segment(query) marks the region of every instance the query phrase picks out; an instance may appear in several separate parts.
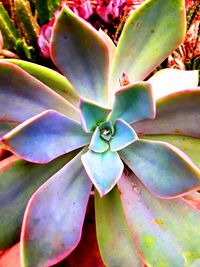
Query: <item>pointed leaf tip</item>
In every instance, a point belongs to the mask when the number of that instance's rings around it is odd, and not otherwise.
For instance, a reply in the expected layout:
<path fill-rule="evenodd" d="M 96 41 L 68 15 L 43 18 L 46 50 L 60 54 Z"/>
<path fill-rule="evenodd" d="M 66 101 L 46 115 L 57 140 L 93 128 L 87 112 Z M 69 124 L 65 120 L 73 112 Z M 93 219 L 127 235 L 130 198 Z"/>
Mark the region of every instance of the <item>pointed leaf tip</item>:
<path fill-rule="evenodd" d="M 89 179 L 82 165 L 80 157 L 83 152 L 82 151 L 58 172 L 53 176 L 42 186 L 38 189 L 29 202 L 25 214 L 22 229 L 21 240 L 22 266 L 31 267 L 51 266 L 59 262 L 70 254 L 78 244 L 80 240 L 86 209 L 90 194 L 92 184 Z"/>
<path fill-rule="evenodd" d="M 55 64 L 60 70 L 69 80 L 74 87 L 78 92 L 80 96 L 97 102 L 101 105 L 106 105 L 108 98 L 108 79 L 109 57 L 109 53 L 107 45 L 94 28 L 88 23 L 73 13 L 70 9 L 65 6 L 63 8 L 58 16 L 53 28 L 53 32 L 51 42 L 51 55 Z"/>
<path fill-rule="evenodd" d="M 86 134 L 82 129 L 79 123 L 70 119 L 62 114 L 53 110 L 47 110 L 35 116 L 21 124 L 17 127 L 4 136 L 0 141 L 6 145 L 7 149 L 11 151 L 18 156 L 28 161 L 39 163 L 46 163 L 50 161 L 59 156 L 69 152 L 85 145 L 89 143 L 91 138 L 91 134 Z"/>
<path fill-rule="evenodd" d="M 89 151 L 83 155 L 82 155 L 81 159 L 87 173 L 89 177 L 95 186 L 99 193 L 101 197 L 102 197 L 110 191 L 114 186 L 117 182 L 119 178 L 120 178 L 123 171 L 123 164 L 117 152 L 113 152 L 109 150 L 105 151 L 107 152 L 101 153 L 96 153 L 92 151 Z M 111 166 L 115 166 L 114 168 Z"/>
<path fill-rule="evenodd" d="M 79 106 L 81 113 L 81 120 L 83 128 L 86 132 L 93 132 L 98 124 L 105 120 L 109 113 L 110 113 L 110 109 L 108 109 L 98 105 L 95 103 L 87 100 L 81 99 L 80 102 Z"/>
<path fill-rule="evenodd" d="M 139 139 L 126 148 L 118 152 L 125 162 L 137 176 L 146 186 L 152 193 L 159 197 L 164 198 L 175 198 L 188 193 L 187 192 L 197 190 L 200 186 L 200 170 L 195 165 L 182 151 L 175 147 L 165 142 L 144 140 Z"/>
<path fill-rule="evenodd" d="M 113 108 L 112 112 L 109 115 L 109 120 L 115 121 L 117 119 L 121 119 L 129 123 L 132 123 L 140 120 L 150 118 L 148 119 L 153 119 L 155 116 L 155 103 L 152 94 L 152 88 L 150 83 L 145 82 L 141 82 L 139 83 L 135 83 L 124 87 L 120 90 L 115 93 L 115 96 Z"/>
<path fill-rule="evenodd" d="M 79 121 L 79 113 L 77 109 L 71 104 L 66 100 L 43 83 L 38 80 L 19 67 L 3 60 L 1 60 L 0 65 L 0 78 L 1 82 L 0 99 L 0 121 L 7 122 L 20 123 L 44 111 L 44 110 L 53 109 L 66 115 L 75 120 Z"/>
<path fill-rule="evenodd" d="M 120 88 L 119 79 L 124 72 L 128 76 L 130 83 L 143 80 L 173 51 L 178 47 L 178 45 L 184 40 L 186 25 L 184 0 L 169 0 L 165 1 L 161 0 L 149 0 L 151 1 L 146 1 L 135 11 L 130 15 L 126 22 L 119 40 L 111 69 L 111 88 L 114 92 Z"/>
<path fill-rule="evenodd" d="M 110 147 L 111 151 L 118 151 L 124 148 L 132 143 L 138 139 L 136 132 L 135 132 L 131 126 L 124 121 L 120 119 L 117 119 L 114 128 L 115 128 L 115 132 L 114 135 L 110 141 Z"/>
<path fill-rule="evenodd" d="M 134 129 L 135 129 L 137 133 L 148 134 L 169 134 L 182 135 L 194 137 L 200 137 L 200 123 L 196 123 L 199 121 L 200 107 L 200 91 L 198 86 L 197 88 L 176 93 L 170 95 L 157 100 L 156 107 L 156 118 L 153 120 L 149 120 L 141 121 L 137 122 L 132 125 Z"/>
<path fill-rule="evenodd" d="M 101 138 L 100 133 L 99 127 L 97 127 L 93 135 L 90 143 L 89 148 L 91 150 L 94 152 L 98 153 L 102 153 L 109 149 L 109 145 L 108 142 L 107 142 Z"/>

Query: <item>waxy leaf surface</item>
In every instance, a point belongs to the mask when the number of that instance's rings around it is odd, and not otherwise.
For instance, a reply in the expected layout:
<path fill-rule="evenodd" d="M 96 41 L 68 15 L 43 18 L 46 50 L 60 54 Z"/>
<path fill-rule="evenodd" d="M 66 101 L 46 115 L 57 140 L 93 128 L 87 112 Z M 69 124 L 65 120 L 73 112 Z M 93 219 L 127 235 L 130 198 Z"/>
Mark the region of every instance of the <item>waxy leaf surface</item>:
<path fill-rule="evenodd" d="M 122 89 L 115 93 L 115 97 L 114 102 L 113 109 L 109 116 L 109 120 L 112 120 L 113 122 L 117 119 L 122 119 L 128 123 L 132 123 L 136 121 L 148 118 L 154 118 L 155 114 L 155 109 L 153 100 L 152 95 L 151 85 L 145 82 L 141 82 L 139 83 L 132 84 L 122 88 Z"/>
<path fill-rule="evenodd" d="M 111 190 L 114 186 L 120 177 L 122 173 L 123 169 L 123 164 L 117 152 L 113 152 L 109 150 L 105 151 L 107 152 L 102 153 L 98 153 L 91 151 L 89 151 L 83 155 L 82 156 L 82 162 L 84 166 L 89 177 L 95 186 L 99 193 L 101 197 L 103 196 Z"/>
<path fill-rule="evenodd" d="M 23 223 L 21 239 L 22 245 L 22 263 L 24 267 L 33 267 L 50 266 L 60 261 L 69 255 L 79 242 L 81 237 L 82 227 L 92 184 L 89 179 L 82 165 L 80 157 L 82 152 L 81 152 L 42 186 L 38 189 L 31 199 L 27 207 Z"/>
<path fill-rule="evenodd" d="M 48 110 L 26 121 L 16 128 L 11 131 L 7 134 L 0 140 L 5 145 L 7 149 L 11 151 L 18 156 L 26 160 L 37 163 L 46 163 L 61 155 L 81 147 L 89 143 L 91 138 L 91 135 L 85 133 L 77 122 L 72 120 L 58 112 L 52 110 Z"/>
<path fill-rule="evenodd" d="M 71 83 L 82 97 L 90 99 L 97 102 L 101 105 L 106 105 L 108 98 L 108 74 L 109 54 L 107 45 L 94 28 L 82 19 L 74 14 L 69 8 L 64 7 L 56 20 L 53 32 L 51 47 L 51 52 L 53 60 L 56 65 Z"/>
<path fill-rule="evenodd" d="M 101 255 L 103 259 L 106 266 L 113 267 L 120 266 L 133 267 L 141 267 L 142 263 L 138 255 L 130 232 L 127 224 L 121 204 L 119 193 L 115 186 L 111 192 L 102 198 L 100 198 L 99 194 L 95 191 L 95 205 L 96 227 L 98 243 L 100 248 Z"/>
<path fill-rule="evenodd" d="M 156 107 L 156 118 L 153 120 L 146 120 L 139 122 L 135 123 L 132 125 L 135 131 L 139 134 L 170 134 L 185 135 L 195 137 L 200 137 L 200 116 L 199 118 L 200 110 L 200 90 L 188 90 L 181 92 L 175 93 L 157 100 Z"/>
<path fill-rule="evenodd" d="M 145 262 L 148 266 L 161 267 L 159 266 L 172 267 L 183 267 L 199 266 L 200 258 L 200 249 L 199 245 L 200 233 L 200 213 L 187 204 L 181 198 L 170 200 L 159 199 L 150 194 L 140 181 L 132 174 L 128 177 L 121 177 L 118 183 L 118 186 L 121 193 L 120 195 L 124 212 L 129 226 L 138 248 L 143 256 Z"/>
<path fill-rule="evenodd" d="M 133 129 L 131 128 L 129 124 L 128 124 L 124 121 L 120 119 L 116 120 L 114 128 L 115 128 L 115 132 L 114 135 L 110 141 L 110 147 L 111 151 L 116 151 L 120 150 L 125 147 L 129 145 L 133 142 L 138 139 L 137 135 Z"/>
<path fill-rule="evenodd" d="M 102 38 L 103 38 L 107 45 L 109 50 L 109 54 L 110 62 L 112 62 L 116 49 L 116 46 L 113 41 L 107 33 L 100 28 L 98 32 Z"/>
<path fill-rule="evenodd" d="M 85 100 L 81 100 L 80 102 L 80 106 L 81 116 L 82 125 L 86 132 L 90 132 L 94 131 L 97 125 L 101 123 L 100 122 L 104 121 L 110 112 L 110 110 L 97 105 L 89 101 Z"/>
<path fill-rule="evenodd" d="M 146 77 L 183 41 L 185 32 L 184 13 L 184 6 L 185 2 L 182 0 L 170 0 L 166 1 L 160 0 L 148 0 L 129 16 L 127 20 L 119 40 L 112 66 L 111 77 L 111 89 L 115 91 L 120 88 L 119 80 L 124 72 L 127 75 L 130 82 L 131 83 L 142 80 Z"/>
<path fill-rule="evenodd" d="M 15 244 L 19 239 L 22 221 L 25 209 L 28 202 L 33 193 L 47 180 L 68 162 L 78 152 L 72 152 L 68 154 L 63 156 L 62 156 L 47 164 L 35 164 L 24 161 L 12 156 L 0 162 L 0 212 L 1 216 L 0 225 L 0 250 L 5 249 Z"/>
<path fill-rule="evenodd" d="M 77 107 L 78 107 L 79 99 L 77 92 L 75 90 L 69 82 L 64 76 L 53 70 L 37 64 L 26 61 L 13 59 L 4 59 L 3 61 L 12 63 L 18 66 L 43 83 L 63 97 L 72 104 Z"/>
<path fill-rule="evenodd" d="M 200 139 L 192 137 L 175 135 L 145 135 L 140 138 L 145 139 L 156 141 L 163 141 L 168 143 L 178 148 L 184 152 L 195 164 L 196 166 L 200 168 L 200 156 L 199 158 L 200 152 Z"/>
<path fill-rule="evenodd" d="M 100 153 L 102 153 L 106 151 L 107 149 L 108 151 L 109 146 L 108 142 L 107 142 L 100 137 L 100 132 L 99 127 L 97 127 L 93 135 L 90 143 L 89 148 L 90 149 L 95 152 Z"/>
<path fill-rule="evenodd" d="M 198 189 L 200 186 L 200 171 L 188 157 L 180 150 L 173 146 L 169 144 L 164 142 L 144 140 L 137 140 L 126 148 L 120 151 L 119 153 L 121 157 L 129 167 L 145 185 L 151 192 L 157 196 L 164 198 L 171 198 L 179 196 L 184 194 L 192 190 Z"/>
<path fill-rule="evenodd" d="M 172 69 L 168 68 L 170 69 L 163 69 L 159 71 L 151 77 L 148 81 L 152 86 L 154 99 L 158 99 L 165 96 L 175 92 L 183 91 L 184 90 L 196 88 L 198 85 L 198 81 L 199 79 L 198 74 L 198 70 L 186 70 Z"/>
<path fill-rule="evenodd" d="M 76 120 L 79 120 L 79 114 L 77 109 L 62 97 L 56 93 L 39 81 L 17 66 L 8 62 L 0 61 L 0 81 L 1 79 L 0 88 L 0 122 L 21 122 L 48 109 L 54 109 Z"/>

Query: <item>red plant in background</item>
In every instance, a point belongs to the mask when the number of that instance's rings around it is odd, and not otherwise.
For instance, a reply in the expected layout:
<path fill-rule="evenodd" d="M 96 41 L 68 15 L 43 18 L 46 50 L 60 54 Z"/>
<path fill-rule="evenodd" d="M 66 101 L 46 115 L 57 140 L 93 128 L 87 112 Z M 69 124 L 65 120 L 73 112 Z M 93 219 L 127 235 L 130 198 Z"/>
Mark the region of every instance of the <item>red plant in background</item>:
<path fill-rule="evenodd" d="M 56 17 L 59 13 L 59 11 L 56 11 L 55 14 L 54 18 L 51 19 L 48 24 L 41 26 L 40 30 L 40 34 L 38 40 L 38 46 L 40 47 L 41 55 L 45 58 L 50 58 L 50 41 L 53 25 L 55 21 Z"/>
<path fill-rule="evenodd" d="M 61 6 L 66 5 L 70 7 L 73 12 L 92 24 L 96 29 L 103 29 L 114 41 L 118 38 L 123 25 L 126 19 L 130 12 L 136 9 L 145 0 L 97 0 L 93 1 L 89 0 L 73 0 L 71 1 L 65 0 L 61 2 Z M 50 20 L 48 24 L 43 25 L 40 30 L 40 35 L 38 40 L 38 44 L 40 48 L 41 54 L 44 58 L 50 58 L 49 44 L 53 25 L 56 17 L 59 12 L 56 12 L 54 18 Z"/>
<path fill-rule="evenodd" d="M 185 4 L 187 13 L 187 29 L 186 36 L 184 41 L 172 54 L 168 59 L 168 62 L 167 67 L 185 70 L 199 69 L 200 63 L 200 8 L 200 4 L 199 0 L 185 0 Z"/>

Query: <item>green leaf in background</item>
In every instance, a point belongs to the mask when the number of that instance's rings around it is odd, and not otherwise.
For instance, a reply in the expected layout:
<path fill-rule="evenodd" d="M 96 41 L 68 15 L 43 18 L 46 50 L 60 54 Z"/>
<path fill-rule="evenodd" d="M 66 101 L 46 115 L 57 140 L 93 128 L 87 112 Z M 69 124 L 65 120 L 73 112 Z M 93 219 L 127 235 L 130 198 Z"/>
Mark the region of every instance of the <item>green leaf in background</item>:
<path fill-rule="evenodd" d="M 119 194 L 116 186 L 111 192 L 102 198 L 101 199 L 97 191 L 95 191 L 95 207 L 96 227 L 98 243 L 100 250 L 101 255 L 106 266 L 113 267 L 139 267 L 143 266 L 141 261 L 139 257 L 133 240 L 122 209 Z"/>
<path fill-rule="evenodd" d="M 184 10 L 185 0 L 169 0 L 165 1 L 161 0 L 152 1 L 146 0 L 127 20 L 120 38 L 112 64 L 111 77 L 111 90 L 114 91 L 118 90 L 120 86 L 119 82 L 124 72 L 128 77 L 130 83 L 137 81 L 142 80 L 146 77 L 183 41 L 185 34 L 185 25 L 184 21 L 185 17 Z"/>
<path fill-rule="evenodd" d="M 200 262 L 200 248 L 199 244 L 200 236 L 200 212 L 189 205 L 181 198 L 170 200 L 156 198 L 150 193 L 138 179 L 137 177 L 132 174 L 131 175 L 121 177 L 118 183 L 118 186 L 121 193 L 120 195 L 124 212 L 132 235 L 133 235 L 138 248 L 147 266 L 162 267 L 198 267 Z"/>

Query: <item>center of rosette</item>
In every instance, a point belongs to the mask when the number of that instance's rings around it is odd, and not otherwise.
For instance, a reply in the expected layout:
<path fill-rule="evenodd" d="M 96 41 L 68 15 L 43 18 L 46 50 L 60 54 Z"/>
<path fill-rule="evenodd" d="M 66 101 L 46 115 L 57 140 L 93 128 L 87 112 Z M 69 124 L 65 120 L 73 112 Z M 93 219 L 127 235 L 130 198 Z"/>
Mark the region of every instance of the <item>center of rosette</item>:
<path fill-rule="evenodd" d="M 113 123 L 109 121 L 105 121 L 107 122 L 104 122 L 99 125 L 100 135 L 101 138 L 106 141 L 109 142 L 114 134 L 114 128 L 112 124 Z"/>

